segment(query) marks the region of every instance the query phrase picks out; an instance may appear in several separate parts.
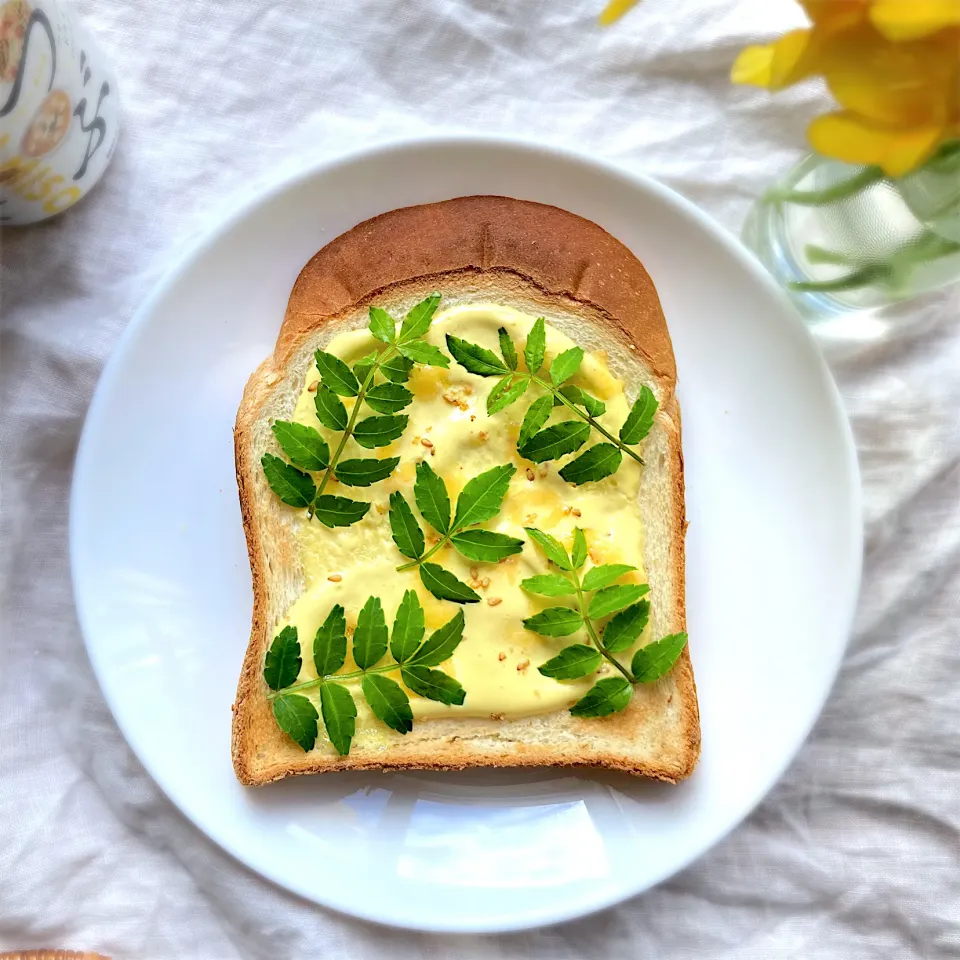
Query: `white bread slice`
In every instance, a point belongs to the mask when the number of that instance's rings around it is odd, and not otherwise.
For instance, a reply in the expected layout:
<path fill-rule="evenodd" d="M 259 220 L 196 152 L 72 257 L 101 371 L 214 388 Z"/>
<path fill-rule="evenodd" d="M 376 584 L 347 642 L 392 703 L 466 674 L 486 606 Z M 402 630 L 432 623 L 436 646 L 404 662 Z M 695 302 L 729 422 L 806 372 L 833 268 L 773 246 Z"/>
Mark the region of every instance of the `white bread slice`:
<path fill-rule="evenodd" d="M 259 463 L 263 452 L 277 452 L 269 424 L 292 414 L 314 352 L 344 330 L 365 327 L 371 302 L 399 316 L 434 289 L 443 295 L 443 307 L 468 302 L 495 302 L 540 316 L 588 350 L 606 350 L 611 372 L 625 383 L 630 401 L 646 383 L 661 403 L 654 427 L 646 440 L 639 501 L 645 530 L 645 567 L 650 585 L 652 636 L 657 637 L 685 630 L 683 468 L 672 347 L 654 286 L 636 257 L 597 225 L 557 208 L 500 197 L 468 197 L 394 211 L 360 224 L 323 248 L 305 267 L 294 286 L 274 354 L 259 367 L 246 385 L 235 428 L 236 469 L 253 581 L 253 624 L 234 707 L 232 753 L 237 778 L 246 785 L 264 784 L 294 774 L 357 769 L 459 769 L 472 766 L 582 766 L 605 767 L 675 782 L 691 774 L 699 754 L 700 726 L 692 667 L 687 649 L 670 673 L 654 684 L 638 685 L 627 710 L 602 719 L 578 719 L 565 711 L 518 719 L 422 719 L 405 737 L 386 730 L 387 746 L 354 746 L 346 758 L 319 747 L 305 753 L 278 729 L 267 699 L 262 665 L 276 625 L 305 588 L 295 533 L 303 512 L 286 507 L 271 493 Z"/>

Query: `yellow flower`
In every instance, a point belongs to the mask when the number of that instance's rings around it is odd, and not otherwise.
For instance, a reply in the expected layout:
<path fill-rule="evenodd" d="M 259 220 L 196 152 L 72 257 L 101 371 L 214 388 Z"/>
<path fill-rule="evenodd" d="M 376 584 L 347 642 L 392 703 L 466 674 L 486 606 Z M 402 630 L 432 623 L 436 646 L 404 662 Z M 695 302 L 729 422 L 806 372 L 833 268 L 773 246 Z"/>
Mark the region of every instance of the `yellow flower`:
<path fill-rule="evenodd" d="M 808 130 L 808 138 L 817 152 L 851 163 L 878 165 L 890 176 L 900 176 L 923 163 L 944 140 L 955 137 L 960 129 L 960 0 L 800 0 L 813 25 L 808 29 L 791 31 L 770 45 L 748 47 L 741 52 L 731 71 L 732 82 L 778 90 L 811 76 L 820 75 L 843 110 L 816 119 Z"/>
<path fill-rule="evenodd" d="M 622 17 L 637 4 L 640 0 L 610 0 L 607 5 L 601 13 L 599 19 L 600 24 L 606 26 L 611 24 Z"/>

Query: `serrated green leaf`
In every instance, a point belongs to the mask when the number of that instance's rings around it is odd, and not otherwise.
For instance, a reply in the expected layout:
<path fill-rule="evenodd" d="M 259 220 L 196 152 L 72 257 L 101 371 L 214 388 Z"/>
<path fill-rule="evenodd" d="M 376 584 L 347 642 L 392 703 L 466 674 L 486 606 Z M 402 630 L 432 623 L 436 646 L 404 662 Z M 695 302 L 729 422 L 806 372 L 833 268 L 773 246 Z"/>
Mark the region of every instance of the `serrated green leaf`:
<path fill-rule="evenodd" d="M 451 509 L 449 497 L 443 480 L 425 460 L 417 464 L 414 494 L 419 511 L 426 521 L 436 530 L 445 535 L 449 529 Z"/>
<path fill-rule="evenodd" d="M 668 673 L 680 656 L 688 640 L 686 633 L 683 632 L 669 635 L 638 649 L 634 655 L 631 667 L 631 671 L 638 682 L 651 683 Z"/>
<path fill-rule="evenodd" d="M 430 667 L 439 665 L 450 658 L 461 641 L 465 623 L 464 613 L 462 607 L 448 622 L 433 632 L 429 638 L 422 643 L 411 659 L 409 663 Z"/>
<path fill-rule="evenodd" d="M 369 503 L 331 495 L 321 495 L 315 499 L 313 504 L 314 514 L 319 521 L 330 528 L 350 526 L 362 519 L 367 513 L 370 507 Z"/>
<path fill-rule="evenodd" d="M 441 671 L 422 666 L 411 666 L 401 668 L 401 677 L 405 685 L 413 692 L 423 697 L 449 705 L 462 705 L 465 698 L 465 691 L 459 682 Z"/>
<path fill-rule="evenodd" d="M 562 606 L 556 606 L 547 608 L 534 616 L 524 620 L 523 624 L 526 629 L 544 636 L 561 637 L 570 635 L 581 629 L 584 625 L 584 621 L 580 613 L 574 609 Z"/>
<path fill-rule="evenodd" d="M 380 363 L 380 370 L 387 379 L 395 383 L 404 383 L 408 381 L 410 373 L 414 365 L 413 361 L 402 355 L 396 355 Z"/>
<path fill-rule="evenodd" d="M 450 334 L 446 334 L 446 342 L 449 351 L 454 360 L 470 372 L 483 377 L 501 375 L 509 372 L 505 363 L 490 350 Z"/>
<path fill-rule="evenodd" d="M 289 686 L 297 680 L 302 664 L 301 651 L 296 626 L 287 625 L 276 635 L 266 655 L 264 670 L 264 678 L 268 686 L 273 690 L 279 690 Z"/>
<path fill-rule="evenodd" d="M 626 584 L 607 587 L 596 592 L 591 599 L 588 612 L 590 618 L 596 620 L 617 612 L 634 603 L 649 591 L 649 585 Z"/>
<path fill-rule="evenodd" d="M 326 442 L 317 430 L 292 421 L 279 420 L 274 422 L 271 429 L 284 452 L 294 465 L 303 469 L 313 471 L 323 470 L 328 465 L 330 453 Z"/>
<path fill-rule="evenodd" d="M 487 399 L 487 413 L 492 416 L 514 403 L 525 393 L 530 382 L 528 378 L 521 375 L 511 375 L 504 378 L 496 384 Z"/>
<path fill-rule="evenodd" d="M 353 431 L 353 439 L 363 447 L 370 449 L 386 446 L 401 436 L 407 425 L 408 421 L 407 415 L 396 415 L 394 416 L 374 416 L 363 419 L 356 424 Z"/>
<path fill-rule="evenodd" d="M 524 541 L 507 535 L 485 530 L 475 529 L 463 531 L 454 535 L 450 541 L 457 551 L 469 560 L 493 563 L 512 555 L 522 552 Z"/>
<path fill-rule="evenodd" d="M 576 588 L 568 579 L 556 574 L 543 574 L 524 579 L 519 586 L 526 592 L 537 595 L 550 597 L 572 595 L 576 593 Z"/>
<path fill-rule="evenodd" d="M 314 354 L 317 367 L 323 382 L 334 392 L 339 396 L 356 397 L 359 391 L 359 385 L 356 377 L 344 361 L 332 354 L 318 349 Z"/>
<path fill-rule="evenodd" d="M 375 306 L 369 306 L 369 330 L 375 338 L 386 344 L 393 343 L 396 331 L 396 325 L 394 320 L 387 311 Z"/>
<path fill-rule="evenodd" d="M 450 362 L 448 357 L 437 347 L 422 340 L 413 340 L 398 347 L 402 355 L 409 360 L 426 365 L 448 368 Z"/>
<path fill-rule="evenodd" d="M 377 365 L 379 358 L 379 352 L 375 350 L 366 355 L 354 364 L 353 369 L 354 374 L 357 378 L 359 384 L 363 385 L 369 383 L 368 378 L 372 369 Z"/>
<path fill-rule="evenodd" d="M 567 482 L 578 485 L 588 482 L 601 480 L 617 472 L 622 462 L 622 454 L 620 449 L 613 444 L 604 442 L 595 445 L 567 464 L 559 472 L 560 477 Z"/>
<path fill-rule="evenodd" d="M 589 415 L 594 417 L 602 415 L 606 410 L 605 404 L 576 385 L 567 384 L 560 388 L 559 393 L 572 402 L 583 407 Z M 562 401 L 556 400 L 554 405 L 562 405 Z"/>
<path fill-rule="evenodd" d="M 597 566 L 589 570 L 583 579 L 582 588 L 585 592 L 599 590 L 613 583 L 622 576 L 637 569 L 632 566 L 624 564 L 606 564 Z"/>
<path fill-rule="evenodd" d="M 314 400 L 314 405 L 319 422 L 331 430 L 342 431 L 346 429 L 348 421 L 348 416 L 344 405 L 337 395 L 327 386 L 321 383 L 318 387 Z"/>
<path fill-rule="evenodd" d="M 390 382 L 386 382 L 377 385 L 366 391 L 364 399 L 368 406 L 376 412 L 383 414 L 391 414 L 399 412 L 411 403 L 414 395 L 404 386 Z"/>
<path fill-rule="evenodd" d="M 545 325 L 545 319 L 541 316 L 535 322 L 527 338 L 524 350 L 525 362 L 528 370 L 531 375 L 537 374 L 543 363 L 546 342 Z"/>
<path fill-rule="evenodd" d="M 650 605 L 647 600 L 641 600 L 612 617 L 603 630 L 601 641 L 605 649 L 611 652 L 621 652 L 632 646 L 641 635 L 647 624 L 649 616 Z"/>
<path fill-rule="evenodd" d="M 632 445 L 637 443 L 646 437 L 652 427 L 657 409 L 658 403 L 649 387 L 643 386 L 620 431 L 620 438 L 622 442 Z"/>
<path fill-rule="evenodd" d="M 416 592 L 407 589 L 398 608 L 394 622 L 390 643 L 391 654 L 398 663 L 403 663 L 412 657 L 419 646 L 425 631 L 424 613 Z"/>
<path fill-rule="evenodd" d="M 504 464 L 486 471 L 468 481 L 458 497 L 453 525 L 456 530 L 492 519 L 500 510 L 511 479 L 517 470 L 513 464 Z"/>
<path fill-rule="evenodd" d="M 337 465 L 334 472 L 337 480 L 348 486 L 365 487 L 388 478 L 400 461 L 399 457 L 380 459 L 353 459 L 342 461 Z"/>
<path fill-rule="evenodd" d="M 311 701 L 306 696 L 291 694 L 284 694 L 273 700 L 272 711 L 280 729 L 299 745 L 305 751 L 309 751 L 315 744 L 318 729 L 317 724 L 318 714 Z"/>
<path fill-rule="evenodd" d="M 562 544 L 551 535 L 536 528 L 524 527 L 526 532 L 539 546 L 547 558 L 562 570 L 567 571 L 572 571 L 571 560 Z"/>
<path fill-rule="evenodd" d="M 389 520 L 393 539 L 402 555 L 411 559 L 418 559 L 423 555 L 425 547 L 425 541 L 423 533 L 417 522 L 409 505 L 403 496 L 399 491 L 395 491 L 390 496 Z"/>
<path fill-rule="evenodd" d="M 331 676 L 341 669 L 345 662 L 347 647 L 345 631 L 346 625 L 343 606 L 338 604 L 333 607 L 315 635 L 313 647 L 314 662 L 318 677 Z"/>
<path fill-rule="evenodd" d="M 498 329 L 498 336 L 502 357 L 507 366 L 512 370 L 516 370 L 518 366 L 518 356 L 515 346 L 509 333 L 503 326 Z"/>
<path fill-rule="evenodd" d="M 586 694 L 569 709 L 572 715 L 585 718 L 605 716 L 623 710 L 629 704 L 633 688 L 625 678 L 617 676 L 599 680 Z"/>
<path fill-rule="evenodd" d="M 568 420 L 546 427 L 526 441 L 522 447 L 518 447 L 518 451 L 524 458 L 538 463 L 559 458 L 576 450 L 586 442 L 590 433 L 590 427 L 587 423 L 577 420 Z"/>
<path fill-rule="evenodd" d="M 430 327 L 432 320 L 441 300 L 441 294 L 434 292 L 414 306 L 407 314 L 401 326 L 400 333 L 398 339 L 400 343 L 407 343 L 426 334 Z"/>
<path fill-rule="evenodd" d="M 360 612 L 353 638 L 353 657 L 358 669 L 365 670 L 376 665 L 386 653 L 388 642 L 388 631 L 382 605 L 378 597 L 370 596 Z"/>
<path fill-rule="evenodd" d="M 517 442 L 518 450 L 546 424 L 550 416 L 552 408 L 552 399 L 549 395 L 539 398 L 532 403 L 524 416 Z"/>
<path fill-rule="evenodd" d="M 342 756 L 348 755 L 355 730 L 355 722 L 357 710 L 352 696 L 347 688 L 339 684 L 327 682 L 320 686 L 321 713 L 328 736 L 336 751 Z"/>
<path fill-rule="evenodd" d="M 571 680 L 590 675 L 598 670 L 602 662 L 602 657 L 599 651 L 593 647 L 582 644 L 574 644 L 561 650 L 559 654 L 545 662 L 537 670 L 543 675 L 558 680 Z"/>
<path fill-rule="evenodd" d="M 270 454 L 264 454 L 261 459 L 262 468 L 269 485 L 282 502 L 294 507 L 306 507 L 312 502 L 316 494 L 316 488 L 312 478 L 289 464 L 281 458 Z"/>
<path fill-rule="evenodd" d="M 586 538 L 583 530 L 578 527 L 574 530 L 573 546 L 571 556 L 573 565 L 576 570 L 581 569 L 586 561 L 588 550 Z"/>
<path fill-rule="evenodd" d="M 556 387 L 563 384 L 575 374 L 581 365 L 585 352 L 579 347 L 573 347 L 561 353 L 553 360 L 549 371 L 551 380 Z"/>
<path fill-rule="evenodd" d="M 413 727 L 413 713 L 407 695 L 395 681 L 380 674 L 369 674 L 362 677 L 361 688 L 364 696 L 372 711 L 385 725 L 402 734 L 410 732 Z"/>
<path fill-rule="evenodd" d="M 426 589 L 434 596 L 439 599 L 460 603 L 474 603 L 479 602 L 480 598 L 478 594 L 454 575 L 437 564 L 426 562 L 419 565 L 421 581 Z"/>

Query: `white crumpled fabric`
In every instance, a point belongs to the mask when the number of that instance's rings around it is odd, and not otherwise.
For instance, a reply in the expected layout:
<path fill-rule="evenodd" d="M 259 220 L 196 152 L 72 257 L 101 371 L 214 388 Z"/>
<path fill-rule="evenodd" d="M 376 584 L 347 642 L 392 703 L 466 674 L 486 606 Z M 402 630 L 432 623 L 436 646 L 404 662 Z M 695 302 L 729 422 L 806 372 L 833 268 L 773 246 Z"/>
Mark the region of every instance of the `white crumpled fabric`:
<path fill-rule="evenodd" d="M 736 232 L 754 196 L 801 156 L 805 121 L 827 103 L 815 87 L 776 95 L 731 87 L 726 76 L 737 50 L 798 23 L 800 10 L 787 0 L 647 0 L 610 31 L 594 24 L 602 0 L 231 0 L 84 0 L 81 11 L 115 60 L 121 80 L 122 128 L 116 156 L 102 184 L 72 212 L 38 227 L 5 233 L 2 242 L 2 662 L 0 666 L 0 949 L 52 946 L 99 951 L 121 960 L 284 960 L 288 958 L 617 958 L 777 960 L 931 960 L 960 956 L 960 315 L 956 288 L 896 309 L 894 336 L 829 354 L 857 438 L 865 487 L 866 553 L 863 593 L 851 647 L 823 716 L 781 783 L 749 819 L 695 865 L 647 894 L 589 919 L 520 935 L 440 938 L 377 928 L 301 901 L 245 870 L 206 839 L 162 796 L 119 734 L 92 674 L 77 627 L 67 565 L 67 498 L 77 439 L 95 382 L 117 338 L 173 255 L 235 197 L 290 163 L 451 124 L 479 131 L 516 133 L 578 148 L 651 174 L 690 198 Z"/>

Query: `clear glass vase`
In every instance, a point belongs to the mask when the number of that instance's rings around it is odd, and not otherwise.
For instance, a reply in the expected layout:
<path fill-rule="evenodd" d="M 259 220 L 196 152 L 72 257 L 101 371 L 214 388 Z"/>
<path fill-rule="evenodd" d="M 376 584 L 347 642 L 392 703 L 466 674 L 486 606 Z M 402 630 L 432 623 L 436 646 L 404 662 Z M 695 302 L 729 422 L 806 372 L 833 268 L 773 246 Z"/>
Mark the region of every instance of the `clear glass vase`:
<path fill-rule="evenodd" d="M 960 280 L 960 140 L 945 144 L 925 165 L 901 179 L 888 179 L 878 167 L 857 167 L 811 154 L 754 204 L 743 230 L 743 239 L 786 290 L 810 324 L 825 323 L 851 311 L 863 311 L 891 304 Z"/>

